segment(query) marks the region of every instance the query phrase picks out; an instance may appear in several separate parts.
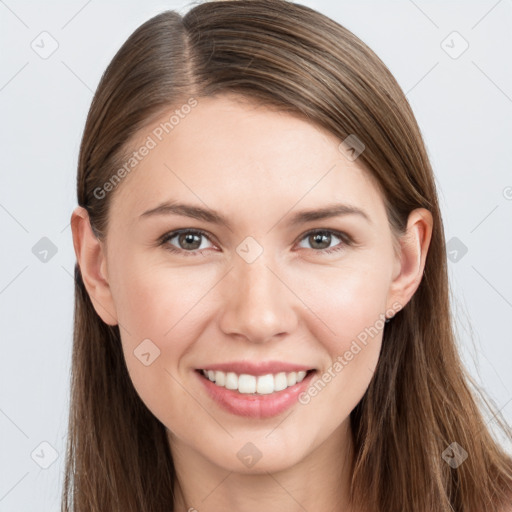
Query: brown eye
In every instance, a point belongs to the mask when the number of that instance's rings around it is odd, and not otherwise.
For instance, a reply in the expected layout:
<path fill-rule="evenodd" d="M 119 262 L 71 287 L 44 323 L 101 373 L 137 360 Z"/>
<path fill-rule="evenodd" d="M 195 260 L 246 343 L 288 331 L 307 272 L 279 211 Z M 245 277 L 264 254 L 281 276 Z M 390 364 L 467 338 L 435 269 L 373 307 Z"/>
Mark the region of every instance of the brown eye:
<path fill-rule="evenodd" d="M 347 246 L 351 244 L 351 238 L 346 233 L 330 230 L 317 229 L 309 232 L 304 235 L 301 240 L 306 240 L 310 246 L 305 248 L 310 248 L 321 253 L 332 253 L 343 249 Z M 331 243 L 337 239 L 340 241 L 336 246 L 330 247 Z"/>
<path fill-rule="evenodd" d="M 328 248 L 331 242 L 331 236 L 330 234 L 320 233 L 315 233 L 311 235 L 309 235 L 309 241 L 314 249 L 323 249 Z"/>
<path fill-rule="evenodd" d="M 180 248 L 194 250 L 199 248 L 201 244 L 201 239 L 202 235 L 197 234 L 193 233 L 184 233 L 177 235 L 177 237 Z"/>
<path fill-rule="evenodd" d="M 160 243 L 162 245 L 168 250 L 172 252 L 177 252 L 189 256 L 200 254 L 208 247 L 202 246 L 203 239 L 209 241 L 209 237 L 204 232 L 196 230 L 184 230 L 186 229 L 168 233 L 161 238 Z M 175 240 L 176 242 L 170 243 Z"/>

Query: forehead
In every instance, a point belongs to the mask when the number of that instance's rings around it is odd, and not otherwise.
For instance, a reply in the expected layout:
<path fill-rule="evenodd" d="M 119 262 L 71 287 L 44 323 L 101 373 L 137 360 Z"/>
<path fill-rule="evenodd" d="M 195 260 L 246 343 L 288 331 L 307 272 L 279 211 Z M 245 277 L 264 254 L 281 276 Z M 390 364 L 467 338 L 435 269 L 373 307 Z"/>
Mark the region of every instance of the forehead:
<path fill-rule="evenodd" d="M 231 95 L 223 95 L 213 98 L 198 98 L 196 106 L 179 116 L 175 115 L 176 106 L 164 113 L 140 132 L 130 147 L 131 152 L 145 145 L 149 148 L 123 180 L 113 197 L 112 210 L 121 211 L 124 216 L 134 217 L 146 209 L 170 199 L 208 205 L 229 215 L 247 211 L 280 214 L 298 204 L 303 208 L 320 206 L 324 203 L 349 202 L 376 215 L 383 214 L 383 205 L 379 192 L 368 171 L 358 162 L 349 160 L 339 149 L 341 139 L 298 116 L 274 110 Z"/>

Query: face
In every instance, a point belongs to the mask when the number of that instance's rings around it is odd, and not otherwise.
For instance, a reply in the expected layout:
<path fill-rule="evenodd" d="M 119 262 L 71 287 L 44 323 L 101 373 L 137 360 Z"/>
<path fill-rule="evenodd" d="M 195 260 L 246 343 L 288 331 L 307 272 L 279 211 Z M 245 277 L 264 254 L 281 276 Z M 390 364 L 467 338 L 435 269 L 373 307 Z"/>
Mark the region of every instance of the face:
<path fill-rule="evenodd" d="M 131 379 L 142 401 L 168 429 L 171 445 L 191 447 L 196 454 L 225 469 L 250 472 L 275 471 L 298 463 L 347 427 L 350 413 L 367 390 L 379 357 L 385 315 L 391 316 L 399 307 L 392 284 L 399 268 L 382 196 L 362 164 L 339 151 L 340 139 L 301 119 L 227 96 L 199 99 L 196 107 L 159 141 L 153 130 L 170 117 L 168 113 L 141 133 L 133 148 L 138 149 L 150 135 L 155 144 L 112 193 L 105 253 L 114 316 L 120 327 L 123 350 Z M 342 206 L 346 207 L 330 217 L 303 213 Z M 308 372 L 302 381 L 294 384 L 294 371 Z M 252 468 L 246 456 L 262 457 Z M 199 370 L 209 370 L 212 381 Z"/>

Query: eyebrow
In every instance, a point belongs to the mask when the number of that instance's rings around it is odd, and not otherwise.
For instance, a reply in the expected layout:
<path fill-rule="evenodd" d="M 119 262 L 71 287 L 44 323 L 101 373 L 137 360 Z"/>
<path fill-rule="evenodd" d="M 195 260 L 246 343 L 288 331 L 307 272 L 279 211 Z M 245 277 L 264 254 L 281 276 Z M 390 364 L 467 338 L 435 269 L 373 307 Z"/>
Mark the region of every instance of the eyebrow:
<path fill-rule="evenodd" d="M 230 222 L 222 214 L 211 209 L 184 203 L 167 201 L 155 207 L 142 213 L 138 219 L 141 219 L 159 215 L 178 215 L 205 221 L 214 224 L 223 225 L 231 230 Z M 304 223 L 335 217 L 349 215 L 357 215 L 365 219 L 368 223 L 372 224 L 370 217 L 365 211 L 357 207 L 346 204 L 334 203 L 318 209 L 304 210 L 294 213 L 287 223 L 289 226 L 294 226 Z"/>

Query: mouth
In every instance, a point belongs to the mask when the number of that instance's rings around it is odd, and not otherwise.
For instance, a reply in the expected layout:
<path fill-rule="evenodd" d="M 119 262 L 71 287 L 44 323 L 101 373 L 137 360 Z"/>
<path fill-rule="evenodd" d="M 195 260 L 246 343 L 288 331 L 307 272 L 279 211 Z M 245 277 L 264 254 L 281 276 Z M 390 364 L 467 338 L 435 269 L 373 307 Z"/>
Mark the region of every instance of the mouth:
<path fill-rule="evenodd" d="M 313 369 L 253 375 L 259 371 L 257 370 L 253 373 L 239 373 L 203 368 L 194 371 L 198 377 L 199 383 L 207 396 L 218 406 L 228 413 L 247 418 L 261 420 L 274 417 L 297 405 L 300 396 L 310 385 L 317 371 Z"/>
<path fill-rule="evenodd" d="M 261 375 L 255 375 L 248 373 L 242 373 L 228 372 L 219 370 L 205 369 L 198 369 L 197 371 L 201 377 L 208 380 L 218 387 L 237 392 L 242 395 L 250 395 L 255 396 L 275 394 L 288 389 L 300 383 L 316 370 L 312 369 L 287 372 L 268 373 Z"/>
<path fill-rule="evenodd" d="M 205 394 L 215 404 L 231 414 L 248 418 L 262 419 L 274 417 L 297 405 L 300 394 L 304 392 L 311 383 L 318 370 L 296 365 L 268 363 L 258 365 L 243 363 L 201 368 L 194 371 Z"/>

